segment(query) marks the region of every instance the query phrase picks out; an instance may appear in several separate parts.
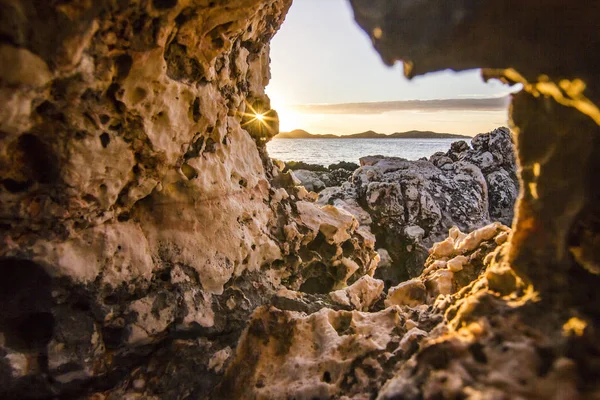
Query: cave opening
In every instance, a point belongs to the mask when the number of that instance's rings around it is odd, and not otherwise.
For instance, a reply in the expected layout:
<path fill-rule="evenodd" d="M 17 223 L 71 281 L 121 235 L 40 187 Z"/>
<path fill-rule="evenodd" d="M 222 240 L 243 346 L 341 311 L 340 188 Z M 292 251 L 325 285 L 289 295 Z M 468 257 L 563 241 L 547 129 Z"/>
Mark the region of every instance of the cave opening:
<path fill-rule="evenodd" d="M 386 288 L 420 275 L 432 245 L 446 237 L 452 225 L 467 233 L 495 221 L 511 227 L 519 188 L 514 142 L 509 126 L 508 108 L 512 95 L 521 90 L 522 84 L 484 78 L 481 68 L 462 71 L 444 70 L 407 79 L 411 66 L 398 61 L 391 67 L 386 66 L 372 44 L 382 34 L 375 29 L 370 35 L 360 29 L 348 0 L 334 0 L 324 4 L 315 0 L 295 0 L 282 26 L 271 42 L 271 79 L 266 91 L 279 117 L 280 131 L 266 146 L 270 157 L 284 162 L 283 173 L 290 171 L 306 189 L 319 194 L 318 205 L 335 205 L 352 214 L 374 234 L 382 261 L 374 277 L 383 279 Z M 445 180 L 460 182 L 449 185 Z"/>

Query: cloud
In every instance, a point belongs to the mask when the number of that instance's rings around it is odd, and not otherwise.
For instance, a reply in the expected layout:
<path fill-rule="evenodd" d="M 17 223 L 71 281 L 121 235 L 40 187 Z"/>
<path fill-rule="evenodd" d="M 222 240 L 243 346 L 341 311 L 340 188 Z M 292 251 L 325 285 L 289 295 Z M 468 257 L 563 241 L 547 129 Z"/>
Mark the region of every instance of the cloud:
<path fill-rule="evenodd" d="M 295 111 L 307 114 L 382 114 L 387 112 L 400 111 L 425 111 L 429 112 L 442 111 L 501 111 L 506 110 L 510 101 L 509 95 L 504 97 L 484 98 L 456 99 L 424 100 L 391 101 L 381 102 L 346 103 L 340 104 L 313 104 L 297 105 L 290 107 Z"/>

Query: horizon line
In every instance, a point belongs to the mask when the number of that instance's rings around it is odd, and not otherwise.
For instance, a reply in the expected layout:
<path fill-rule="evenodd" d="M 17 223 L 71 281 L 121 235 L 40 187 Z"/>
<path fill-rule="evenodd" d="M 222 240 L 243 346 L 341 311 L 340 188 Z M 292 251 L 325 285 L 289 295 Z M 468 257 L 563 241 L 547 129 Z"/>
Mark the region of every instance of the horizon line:
<path fill-rule="evenodd" d="M 448 135 L 460 137 L 466 137 L 471 138 L 479 134 L 486 133 L 488 132 L 480 132 L 471 136 L 470 134 L 458 133 L 442 132 L 427 130 L 421 130 L 415 129 L 404 131 L 398 131 L 391 133 L 383 133 L 377 132 L 373 130 L 369 130 L 361 132 L 350 133 L 344 134 L 322 133 L 311 133 L 304 129 L 298 128 L 288 131 L 281 131 L 276 135 L 271 138 L 277 139 L 280 134 L 287 134 L 298 131 L 304 132 L 312 136 L 322 136 L 326 138 L 342 138 L 346 136 L 349 136 L 367 133 L 372 133 L 380 135 L 390 136 L 395 134 L 418 133 L 430 133 L 444 135 Z M 504 128 L 511 129 L 504 125 L 499 125 L 499 126 L 489 131 L 490 132 L 496 129 L 500 128 Z M 302 138 L 293 138 L 296 139 L 304 139 Z"/>

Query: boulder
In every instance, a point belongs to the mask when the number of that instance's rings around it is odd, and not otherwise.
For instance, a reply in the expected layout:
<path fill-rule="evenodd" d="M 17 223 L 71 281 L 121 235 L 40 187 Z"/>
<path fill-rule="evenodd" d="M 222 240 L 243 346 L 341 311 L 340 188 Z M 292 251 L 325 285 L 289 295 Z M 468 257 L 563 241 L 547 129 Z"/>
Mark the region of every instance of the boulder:
<path fill-rule="evenodd" d="M 420 275 L 427 256 L 427 249 L 436 241 L 440 240 L 453 225 L 465 231 L 470 231 L 496 220 L 509 225 L 512 220 L 514 203 L 518 194 L 515 159 L 510 130 L 501 127 L 491 132 L 473 137 L 471 148 L 465 141 L 454 142 L 446 153 L 436 153 L 427 160 L 410 161 L 396 157 L 370 156 L 361 158 L 361 167 L 355 171 L 349 183 L 322 191 L 318 202 L 322 204 L 334 204 L 352 213 L 362 224 L 367 224 L 376 236 L 378 246 L 385 248 L 393 260 L 392 264 L 378 269 L 375 276 L 385 280 L 387 285 L 394 285 L 405 279 Z"/>
<path fill-rule="evenodd" d="M 308 191 L 319 192 L 324 189 L 327 185 L 320 179 L 322 174 L 312 171 L 299 169 L 292 172 L 293 174 L 300 182 L 299 184 L 305 187 Z"/>

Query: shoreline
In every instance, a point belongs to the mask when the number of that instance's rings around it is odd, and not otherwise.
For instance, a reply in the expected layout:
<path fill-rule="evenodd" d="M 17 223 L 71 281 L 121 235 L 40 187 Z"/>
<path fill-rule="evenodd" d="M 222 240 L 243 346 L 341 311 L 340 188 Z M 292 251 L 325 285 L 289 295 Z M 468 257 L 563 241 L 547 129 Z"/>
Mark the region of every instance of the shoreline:
<path fill-rule="evenodd" d="M 297 140 L 299 139 L 303 140 L 322 139 L 333 139 L 331 140 L 340 139 L 365 140 L 382 139 L 395 139 L 399 140 L 408 139 L 430 140 L 447 139 L 472 139 L 472 136 L 466 136 L 462 135 L 452 136 L 428 137 L 363 137 L 339 136 L 334 137 L 328 136 L 323 135 L 323 137 L 316 135 L 311 136 L 313 137 L 278 137 L 278 135 L 272 138 L 271 140 L 288 140 L 293 139 Z"/>

